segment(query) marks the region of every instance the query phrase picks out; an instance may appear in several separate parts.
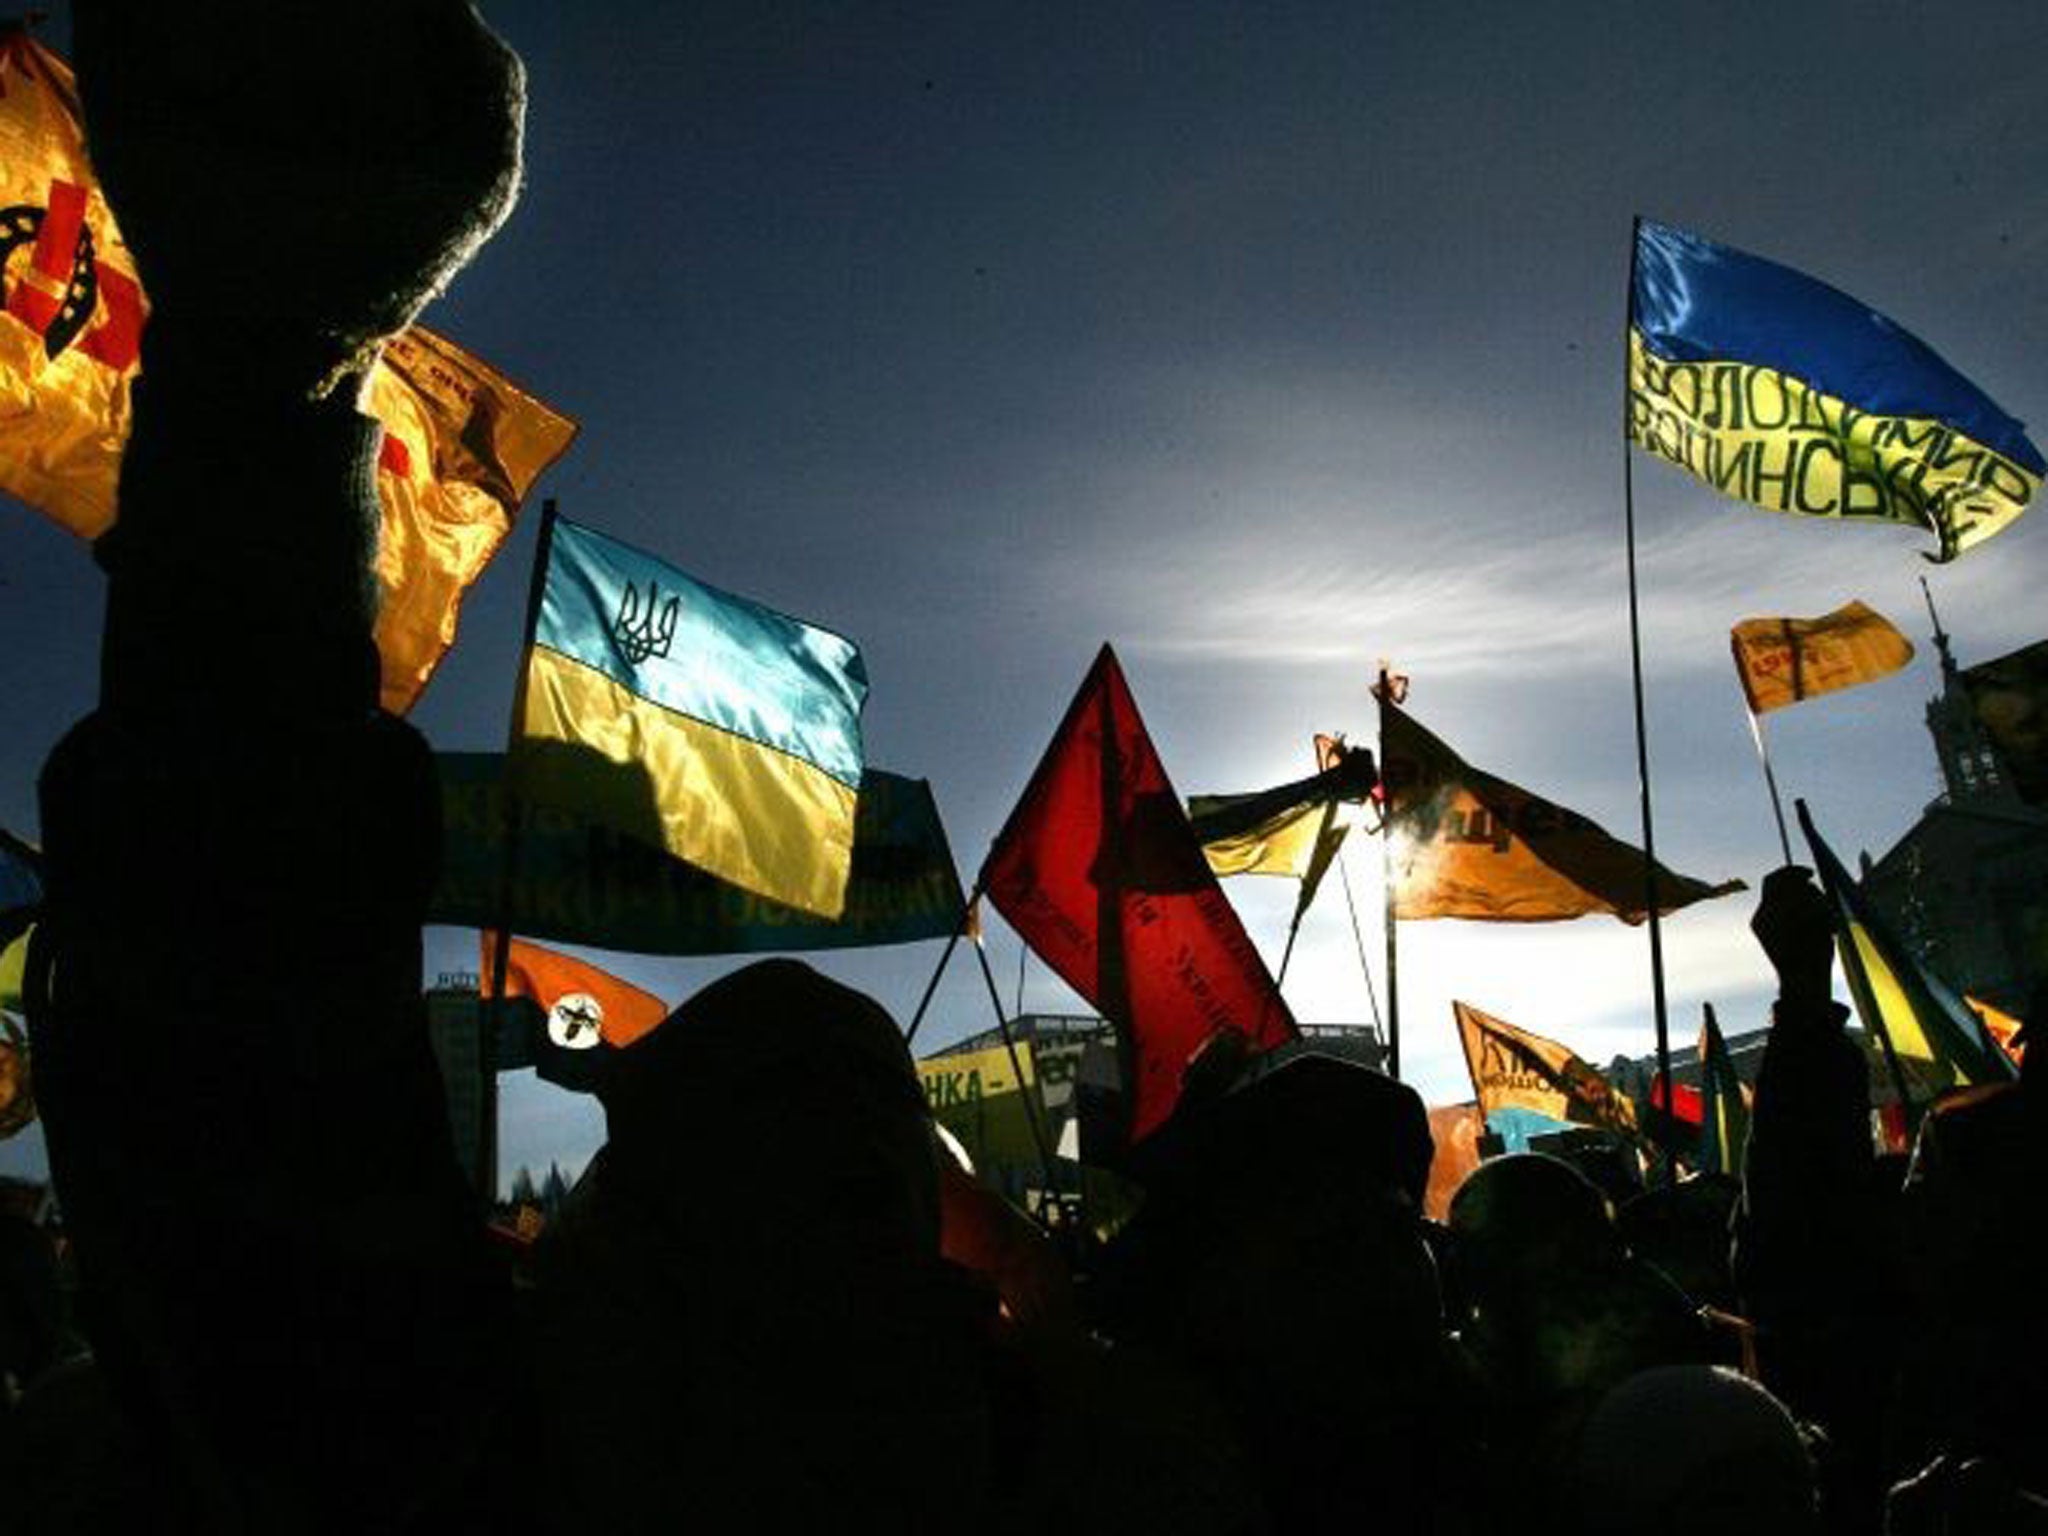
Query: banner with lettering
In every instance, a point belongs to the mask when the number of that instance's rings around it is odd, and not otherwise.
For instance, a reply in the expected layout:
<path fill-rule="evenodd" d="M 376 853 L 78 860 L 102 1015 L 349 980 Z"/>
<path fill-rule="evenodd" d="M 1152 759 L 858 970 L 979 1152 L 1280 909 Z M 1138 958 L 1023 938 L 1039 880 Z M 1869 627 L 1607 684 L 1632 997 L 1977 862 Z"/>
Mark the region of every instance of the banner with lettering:
<path fill-rule="evenodd" d="M 965 898 L 928 783 L 868 768 L 859 794 L 852 868 L 844 913 L 836 921 L 813 917 L 730 885 L 635 839 L 561 809 L 527 806 L 524 811 L 514 904 L 514 930 L 525 936 L 632 953 L 676 955 L 798 951 L 889 945 L 951 935 L 958 923 Z M 481 753 L 438 753 L 445 837 L 441 879 L 429 906 L 429 922 L 484 928 L 496 926 L 504 846 L 503 755 Z"/>
<path fill-rule="evenodd" d="M 1396 916 L 1405 920 L 1448 917 L 1500 921 L 1552 921 L 1605 912 L 1633 925 L 1647 917 L 1644 854 L 1612 837 L 1585 816 L 1470 765 L 1390 700 L 1382 705 L 1382 776 L 1388 797 Z M 1660 867 L 1656 870 L 1659 913 L 1742 889 L 1740 880 L 1709 884 Z"/>

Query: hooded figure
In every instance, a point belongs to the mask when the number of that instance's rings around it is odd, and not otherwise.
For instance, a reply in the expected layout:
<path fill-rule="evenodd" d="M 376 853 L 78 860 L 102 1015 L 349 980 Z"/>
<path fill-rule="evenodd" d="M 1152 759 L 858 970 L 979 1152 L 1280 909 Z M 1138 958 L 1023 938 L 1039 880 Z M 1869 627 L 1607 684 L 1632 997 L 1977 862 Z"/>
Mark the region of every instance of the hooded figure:
<path fill-rule="evenodd" d="M 792 960 L 751 964 L 706 988 L 616 1058 L 601 1090 L 609 1139 L 546 1238 L 539 1258 L 535 1345 L 550 1524 L 554 1529 L 974 1529 L 988 1493 L 992 1437 L 981 1364 L 993 1298 L 941 1259 L 937 1153 L 921 1088 L 897 1029 L 878 1004 Z"/>

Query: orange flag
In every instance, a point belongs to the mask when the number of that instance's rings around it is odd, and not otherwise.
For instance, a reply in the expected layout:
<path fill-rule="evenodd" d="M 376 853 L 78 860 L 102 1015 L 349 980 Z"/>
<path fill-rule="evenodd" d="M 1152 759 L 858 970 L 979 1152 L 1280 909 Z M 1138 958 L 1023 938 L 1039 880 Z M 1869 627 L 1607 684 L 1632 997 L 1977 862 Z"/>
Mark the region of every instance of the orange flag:
<path fill-rule="evenodd" d="M 544 947 L 513 938 L 507 956 L 504 997 L 530 999 L 546 1014 L 549 1039 L 557 1046 L 571 1050 L 627 1046 L 660 1025 L 670 1012 L 667 1003 L 595 966 Z M 480 934 L 482 996 L 492 997 L 498 934 L 487 929 Z"/>
<path fill-rule="evenodd" d="M 1560 1121 L 1601 1127 L 1633 1135 L 1637 1130 L 1636 1108 L 1599 1073 L 1563 1044 L 1505 1022 L 1462 1002 L 1453 1002 L 1454 1013 L 1478 1105 L 1483 1113 L 1510 1107 L 1524 1108 Z"/>
<path fill-rule="evenodd" d="M 1873 681 L 1905 667 L 1915 653 L 1911 644 L 1889 621 L 1856 599 L 1839 609 L 1814 619 L 1771 617 L 1744 620 L 1732 627 L 1731 642 L 1735 665 L 1751 713 L 1758 715 L 1823 694 Z"/>
<path fill-rule="evenodd" d="M 148 304 L 135 266 L 87 159 L 73 76 L 64 62 L 21 30 L 0 30 L 0 425 L 0 487 L 81 537 L 98 538 L 115 522 L 120 457 L 132 426 L 131 386 L 138 373 Z M 421 326 L 390 340 L 367 382 L 364 405 L 386 432 L 377 477 L 381 517 L 377 571 L 382 591 L 376 639 L 382 658 L 382 703 L 395 713 L 410 709 L 455 636 L 458 600 L 500 546 L 533 480 L 567 449 L 578 428 L 473 357 Z"/>
<path fill-rule="evenodd" d="M 1388 797 L 1397 919 L 1460 918 L 1499 921 L 1549 921 L 1605 912 L 1633 925 L 1646 918 L 1644 856 L 1581 815 L 1502 779 L 1473 768 L 1390 700 L 1382 704 L 1382 778 Z M 1743 888 L 1739 880 L 1712 885 L 1658 867 L 1658 911 L 1665 912 Z"/>

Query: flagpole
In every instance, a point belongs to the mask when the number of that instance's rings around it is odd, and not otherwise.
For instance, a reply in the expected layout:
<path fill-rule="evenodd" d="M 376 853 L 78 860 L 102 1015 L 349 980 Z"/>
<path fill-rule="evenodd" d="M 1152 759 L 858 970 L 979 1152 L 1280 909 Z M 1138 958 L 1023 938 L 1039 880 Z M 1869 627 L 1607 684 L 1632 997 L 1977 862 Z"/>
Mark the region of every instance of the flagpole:
<path fill-rule="evenodd" d="M 1019 1093 L 1023 1097 L 1025 1114 L 1040 1161 L 1045 1194 L 1054 1195 L 1053 1158 L 1046 1131 L 1033 1105 L 1009 1023 L 1002 1008 L 995 978 L 984 947 L 977 937 L 973 945 Z"/>
<path fill-rule="evenodd" d="M 1385 660 L 1381 661 L 1377 681 L 1379 765 L 1382 789 L 1382 816 L 1383 918 L 1388 994 L 1386 1015 L 1388 1076 L 1400 1080 L 1400 1023 L 1398 993 L 1398 962 L 1396 892 L 1392 854 L 1394 830 L 1394 793 L 1386 780 L 1387 711 L 1391 696 L 1391 678 Z"/>
<path fill-rule="evenodd" d="M 1136 1119 L 1137 1071 L 1128 992 L 1128 976 L 1123 941 L 1121 900 L 1124 850 L 1120 842 L 1097 852 L 1097 994 L 1120 1047 L 1118 1053 L 1120 1084 L 1122 1091 L 1122 1148 L 1128 1152 Z M 1099 783 L 1101 838 L 1109 838 L 1111 827 L 1120 825 L 1121 818 L 1115 814 L 1121 804 L 1123 767 L 1109 687 L 1099 689 L 1098 727 L 1101 746 Z"/>
<path fill-rule="evenodd" d="M 1360 964 L 1374 1024 L 1384 1032 L 1376 991 L 1371 980 L 1367 959 L 1344 851 L 1340 849 L 1336 859 L 1345 893 L 1355 948 Z"/>
<path fill-rule="evenodd" d="M 1763 735 L 1759 718 L 1753 710 L 1748 710 L 1747 716 L 1752 736 L 1768 790 L 1780 840 L 1784 864 L 1789 865 L 1794 862 L 1781 797 Z"/>
<path fill-rule="evenodd" d="M 1909 1132 L 1918 1124 L 1917 1108 L 1908 1087 L 1908 1083 L 1881 1009 L 1872 1008 L 1864 1021 L 1866 1028 L 1878 1038 Z M 1815 869 L 1826 893 L 1831 911 L 1831 923 L 1840 935 L 1844 903 L 1837 893 L 1828 860 L 1815 856 Z M 1804 835 L 1812 844 L 1816 834 L 1804 800 L 1797 799 L 1794 807 Z M 1860 966 L 1861 962 L 1852 955 L 1853 945 L 1840 945 L 1845 975 L 1852 964 Z"/>
<path fill-rule="evenodd" d="M 492 951 L 492 968 L 479 1009 L 487 1008 L 492 1056 L 498 1054 L 498 1039 L 506 1014 L 506 971 L 512 962 L 512 907 L 518 879 L 526 810 L 518 798 L 511 756 L 526 721 L 526 680 L 532 671 L 532 641 L 541 629 L 541 599 L 547 590 L 547 563 L 555 546 L 555 497 L 541 503 L 541 531 L 532 548 L 532 571 L 526 580 L 526 634 L 521 644 L 517 678 L 512 685 L 512 720 L 506 729 L 506 767 L 497 780 L 504 818 L 504 853 L 498 866 L 498 942 Z M 487 1198 L 498 1198 L 498 1170 L 496 1166 L 497 1126 L 493 1127 L 494 1167 L 487 1168 Z"/>
<path fill-rule="evenodd" d="M 1283 987 L 1298 933 L 1307 906 L 1306 895 L 1308 888 L 1305 879 L 1301 885 L 1288 931 L 1281 964 L 1275 980 L 1276 991 Z M 1319 847 L 1328 835 L 1335 817 L 1337 802 L 1333 799 L 1326 802 L 1314 846 Z"/>
<path fill-rule="evenodd" d="M 1669 1036 L 1645 712 L 1632 471 L 1633 459 L 1628 431 L 1632 381 L 1625 366 L 1623 396 L 1623 438 L 1625 541 L 1633 708 L 1644 859 L 1644 881 L 1651 966 L 1658 1071 L 1667 1085 L 1671 1083 Z M 1634 328 L 1637 261 L 1641 221 L 1639 215 L 1631 224 L 1627 316 L 1630 333 Z M 1675 1182 L 1675 1163 L 1666 1152 L 1666 1182 Z"/>
<path fill-rule="evenodd" d="M 974 905 L 981 895 L 981 885 L 979 880 L 963 904 L 955 927 L 925 988 L 903 1038 L 907 1050 L 912 1044 L 941 978 L 957 945 L 966 932 Z"/>

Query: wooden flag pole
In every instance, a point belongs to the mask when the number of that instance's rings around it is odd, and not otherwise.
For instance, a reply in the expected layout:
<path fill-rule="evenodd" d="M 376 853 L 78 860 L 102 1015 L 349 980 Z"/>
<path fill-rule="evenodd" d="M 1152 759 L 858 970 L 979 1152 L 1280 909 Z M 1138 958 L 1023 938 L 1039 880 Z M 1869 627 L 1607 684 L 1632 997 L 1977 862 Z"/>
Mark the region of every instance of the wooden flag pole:
<path fill-rule="evenodd" d="M 1383 921 L 1388 993 L 1386 1015 L 1388 1076 L 1400 1080 L 1400 1017 L 1398 995 L 1398 965 L 1396 889 L 1391 845 L 1395 829 L 1393 791 L 1386 783 L 1387 755 L 1387 711 L 1391 698 L 1392 679 L 1384 659 L 1379 666 L 1376 694 L 1378 705 L 1378 762 L 1381 776 L 1382 809 Z"/>
<path fill-rule="evenodd" d="M 1634 723 L 1644 858 L 1644 889 L 1651 964 L 1656 1050 L 1659 1073 L 1667 1086 L 1671 1083 L 1668 1017 L 1664 968 L 1644 697 L 1632 472 L 1633 458 L 1629 436 L 1631 382 L 1625 366 L 1623 385 L 1623 437 L 1625 544 Z M 1637 260 L 1641 221 L 1639 216 L 1631 225 L 1627 318 L 1629 333 L 1634 331 Z M 1675 1161 L 1667 1153 L 1665 1160 L 1666 1182 L 1675 1183 Z"/>

